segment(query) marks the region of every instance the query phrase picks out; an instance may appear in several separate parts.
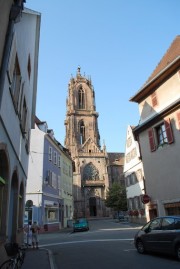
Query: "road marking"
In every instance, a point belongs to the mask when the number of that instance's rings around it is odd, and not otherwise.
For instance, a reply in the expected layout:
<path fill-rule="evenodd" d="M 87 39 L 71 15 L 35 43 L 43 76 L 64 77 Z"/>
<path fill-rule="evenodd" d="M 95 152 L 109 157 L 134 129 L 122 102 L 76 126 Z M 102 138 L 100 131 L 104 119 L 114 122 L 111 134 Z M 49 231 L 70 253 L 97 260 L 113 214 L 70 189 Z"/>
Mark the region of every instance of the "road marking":
<path fill-rule="evenodd" d="M 73 244 L 84 243 L 99 242 L 110 242 L 115 241 L 113 242 L 118 241 L 131 241 L 135 239 L 131 238 L 129 239 L 103 239 L 91 240 L 75 241 L 63 242 L 55 243 L 47 244 L 39 245 L 39 247 L 43 247 L 54 246 L 60 245 Z"/>

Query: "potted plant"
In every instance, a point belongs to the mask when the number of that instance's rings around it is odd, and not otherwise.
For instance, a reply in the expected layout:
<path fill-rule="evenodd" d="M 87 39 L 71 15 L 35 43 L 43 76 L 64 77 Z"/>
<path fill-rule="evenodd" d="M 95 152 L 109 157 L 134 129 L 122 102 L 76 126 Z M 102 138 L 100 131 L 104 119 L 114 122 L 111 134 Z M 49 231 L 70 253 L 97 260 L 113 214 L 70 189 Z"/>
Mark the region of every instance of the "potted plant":
<path fill-rule="evenodd" d="M 139 211 L 138 210 L 134 210 L 133 214 L 134 216 L 138 216 L 139 215 Z"/>

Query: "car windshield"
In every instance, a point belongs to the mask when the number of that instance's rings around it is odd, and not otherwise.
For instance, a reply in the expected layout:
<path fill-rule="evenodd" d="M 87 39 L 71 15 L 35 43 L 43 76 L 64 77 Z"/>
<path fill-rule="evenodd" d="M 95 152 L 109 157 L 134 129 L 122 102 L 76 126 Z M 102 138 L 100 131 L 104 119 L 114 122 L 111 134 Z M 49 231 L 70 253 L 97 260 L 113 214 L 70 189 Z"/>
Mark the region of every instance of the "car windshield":
<path fill-rule="evenodd" d="M 81 223 L 83 223 L 87 221 L 84 219 L 79 219 L 75 221 L 76 224 Z"/>

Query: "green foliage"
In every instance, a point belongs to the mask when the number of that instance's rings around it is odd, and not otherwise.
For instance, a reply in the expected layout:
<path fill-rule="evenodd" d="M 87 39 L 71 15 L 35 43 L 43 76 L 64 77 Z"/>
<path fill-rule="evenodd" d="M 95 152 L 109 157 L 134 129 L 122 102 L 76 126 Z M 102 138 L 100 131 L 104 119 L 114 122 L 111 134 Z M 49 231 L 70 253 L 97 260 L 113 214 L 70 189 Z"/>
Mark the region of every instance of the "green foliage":
<path fill-rule="evenodd" d="M 125 187 L 117 183 L 113 183 L 112 185 L 113 186 L 109 188 L 106 195 L 105 205 L 117 211 L 126 211 L 127 209 L 127 204 L 126 191 Z"/>

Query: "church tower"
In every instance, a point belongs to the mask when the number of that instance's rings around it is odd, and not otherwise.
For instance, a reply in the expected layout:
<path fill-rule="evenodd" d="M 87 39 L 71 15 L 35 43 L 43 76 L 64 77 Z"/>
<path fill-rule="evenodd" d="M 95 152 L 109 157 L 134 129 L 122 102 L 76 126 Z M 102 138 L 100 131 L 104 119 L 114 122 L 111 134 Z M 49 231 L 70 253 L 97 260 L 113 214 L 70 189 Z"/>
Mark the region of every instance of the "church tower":
<path fill-rule="evenodd" d="M 74 213 L 75 217 L 91 217 L 89 216 L 97 217 L 108 216 L 110 211 L 105 207 L 104 202 L 106 195 L 106 191 L 109 186 L 107 164 L 107 154 L 105 144 L 101 150 L 100 141 L 100 136 L 98 126 L 98 113 L 96 112 L 95 99 L 95 93 L 92 85 L 91 80 L 80 74 L 80 67 L 78 67 L 76 77 L 72 77 L 68 85 L 68 95 L 66 104 L 67 108 L 65 124 L 66 128 L 65 147 L 70 151 L 74 164 L 73 181 Z"/>

